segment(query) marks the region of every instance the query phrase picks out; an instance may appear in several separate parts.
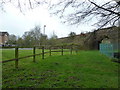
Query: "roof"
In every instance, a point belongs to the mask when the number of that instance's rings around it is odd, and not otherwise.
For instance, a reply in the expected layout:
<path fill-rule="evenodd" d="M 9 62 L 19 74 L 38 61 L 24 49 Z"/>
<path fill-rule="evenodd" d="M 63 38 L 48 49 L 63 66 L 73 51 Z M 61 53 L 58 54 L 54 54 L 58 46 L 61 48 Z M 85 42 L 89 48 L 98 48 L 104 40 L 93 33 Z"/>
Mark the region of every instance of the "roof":
<path fill-rule="evenodd" d="M 8 35 L 7 36 L 9 35 L 8 32 L 0 32 L 0 36 Z"/>

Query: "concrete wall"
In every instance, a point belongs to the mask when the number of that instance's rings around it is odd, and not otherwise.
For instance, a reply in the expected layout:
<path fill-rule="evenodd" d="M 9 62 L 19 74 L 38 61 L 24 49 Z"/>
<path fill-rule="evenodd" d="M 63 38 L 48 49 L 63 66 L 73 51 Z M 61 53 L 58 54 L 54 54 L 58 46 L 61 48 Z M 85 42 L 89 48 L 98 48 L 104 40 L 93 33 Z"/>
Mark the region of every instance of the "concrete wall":
<path fill-rule="evenodd" d="M 99 49 L 99 45 L 102 41 L 102 40 L 106 38 L 106 37 L 109 38 L 110 42 L 112 43 L 116 43 L 120 42 L 120 26 L 119 28 L 117 27 L 108 27 L 110 28 L 105 28 L 97 30 L 96 30 L 93 32 L 86 33 L 85 35 L 79 34 L 81 35 L 77 35 L 72 39 L 68 38 L 70 37 L 59 38 L 58 40 L 60 44 L 63 43 L 67 43 L 67 44 L 71 43 L 78 44 L 86 48 L 91 49 Z"/>
<path fill-rule="evenodd" d="M 85 40 L 85 44 L 87 44 L 90 48 L 91 49 L 99 49 L 99 45 L 103 39 L 108 38 L 109 39 L 111 43 L 119 43 L 120 41 L 120 27 L 108 27 L 110 28 L 105 28 L 98 30 L 97 30 L 93 32 L 88 36 L 87 37 L 86 42 Z"/>

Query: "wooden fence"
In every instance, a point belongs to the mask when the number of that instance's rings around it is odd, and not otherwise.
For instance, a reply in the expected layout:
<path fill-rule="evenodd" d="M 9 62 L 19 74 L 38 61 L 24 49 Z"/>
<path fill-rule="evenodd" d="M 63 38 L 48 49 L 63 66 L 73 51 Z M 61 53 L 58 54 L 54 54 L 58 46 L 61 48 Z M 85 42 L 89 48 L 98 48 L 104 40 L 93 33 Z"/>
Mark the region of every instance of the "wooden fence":
<path fill-rule="evenodd" d="M 15 58 L 13 59 L 5 60 L 0 62 L 0 63 L 4 63 L 12 61 L 15 61 L 15 68 L 18 68 L 18 61 L 21 59 L 30 58 L 28 57 L 33 57 L 33 62 L 36 62 L 36 56 L 41 55 L 43 60 L 45 58 L 45 54 L 49 53 L 49 56 L 53 55 L 52 54 L 52 52 L 61 52 L 61 55 L 64 55 L 64 52 L 70 52 L 71 55 L 73 51 L 74 50 L 75 50 L 77 54 L 77 49 L 75 49 L 75 47 L 79 47 L 77 46 L 75 46 L 71 45 L 73 46 L 68 46 L 67 48 L 63 46 L 52 46 L 51 48 L 51 45 L 48 49 L 47 47 L 47 51 L 49 48 L 49 51 L 45 52 L 45 48 L 46 50 L 45 46 L 37 47 L 32 47 L 33 51 L 33 55 L 23 56 L 25 57 L 19 57 L 19 48 L 26 48 L 24 47 L 4 47 L 7 48 L 15 48 Z M 36 54 L 36 48 L 42 49 L 42 53 Z M 59 49 L 60 50 L 55 50 L 55 48 Z M 69 50 L 64 50 L 64 49 L 68 49 Z M 30 47 L 29 46 L 29 48 L 30 48 Z M 74 49 L 73 48 L 74 46 Z M 53 51 L 53 49 L 54 49 L 54 50 Z"/>

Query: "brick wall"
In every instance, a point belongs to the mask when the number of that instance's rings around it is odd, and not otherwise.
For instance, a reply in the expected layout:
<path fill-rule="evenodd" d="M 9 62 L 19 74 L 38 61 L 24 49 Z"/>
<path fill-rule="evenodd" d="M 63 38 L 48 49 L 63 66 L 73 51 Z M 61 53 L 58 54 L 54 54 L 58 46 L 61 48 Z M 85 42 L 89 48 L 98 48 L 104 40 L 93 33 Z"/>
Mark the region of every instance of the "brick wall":
<path fill-rule="evenodd" d="M 1 34 L 0 37 L 0 45 L 2 45 L 8 42 L 8 34 Z"/>

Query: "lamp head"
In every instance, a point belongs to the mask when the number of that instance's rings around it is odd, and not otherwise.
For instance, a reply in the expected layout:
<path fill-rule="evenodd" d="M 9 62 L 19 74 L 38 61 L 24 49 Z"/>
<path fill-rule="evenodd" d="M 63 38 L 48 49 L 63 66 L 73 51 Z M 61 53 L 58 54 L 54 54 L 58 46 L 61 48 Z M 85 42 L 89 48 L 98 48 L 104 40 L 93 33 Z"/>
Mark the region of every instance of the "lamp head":
<path fill-rule="evenodd" d="M 43 26 L 46 27 L 46 25 Z"/>

